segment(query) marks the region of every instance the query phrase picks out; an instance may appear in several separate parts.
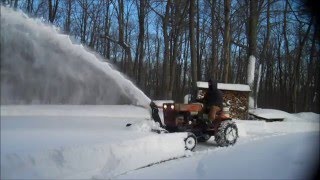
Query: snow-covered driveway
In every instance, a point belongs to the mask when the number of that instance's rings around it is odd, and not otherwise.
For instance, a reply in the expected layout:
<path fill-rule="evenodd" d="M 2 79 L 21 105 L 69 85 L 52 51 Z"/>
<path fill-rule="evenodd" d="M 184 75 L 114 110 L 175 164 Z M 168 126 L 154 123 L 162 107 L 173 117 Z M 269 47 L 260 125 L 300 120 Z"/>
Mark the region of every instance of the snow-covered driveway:
<path fill-rule="evenodd" d="M 239 143 L 232 147 L 209 149 L 200 153 L 194 153 L 192 157 L 175 160 L 134 171 L 128 173 L 116 178 L 123 179 L 133 178 L 136 179 L 310 179 L 315 172 L 315 167 L 319 167 L 319 152 L 319 133 L 315 132 L 304 133 L 298 133 L 262 138 L 251 143 L 247 142 L 243 143 Z"/>
<path fill-rule="evenodd" d="M 216 146 L 213 137 L 206 143 L 200 143 L 194 152 L 185 151 L 183 139 L 186 137 L 186 133 L 158 134 L 150 132 L 151 128 L 156 126 L 150 119 L 149 111 L 140 107 L 132 106 L 106 106 L 30 105 L 28 106 L 1 106 L 1 179 L 82 179 L 133 178 L 144 179 L 154 178 L 159 179 L 166 178 L 181 179 L 216 178 L 307 178 L 304 173 L 310 174 L 310 168 L 315 161 L 319 159 L 319 115 L 312 113 L 288 114 L 284 122 L 267 123 L 263 121 L 254 121 L 236 120 L 238 125 L 240 138 L 235 146 L 226 148 L 220 148 Z M 129 127 L 124 127 L 128 123 L 134 123 Z"/>

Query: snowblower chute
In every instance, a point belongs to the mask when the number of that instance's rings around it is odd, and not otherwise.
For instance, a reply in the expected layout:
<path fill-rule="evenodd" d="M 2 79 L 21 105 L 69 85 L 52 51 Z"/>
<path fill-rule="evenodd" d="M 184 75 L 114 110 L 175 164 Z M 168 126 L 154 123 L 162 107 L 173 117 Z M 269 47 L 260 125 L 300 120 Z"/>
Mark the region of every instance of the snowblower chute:
<path fill-rule="evenodd" d="M 152 100 L 150 104 L 151 110 L 151 115 L 155 122 L 159 123 L 160 125 L 160 127 L 164 128 L 163 124 L 162 123 L 159 115 L 159 111 L 156 105 Z"/>

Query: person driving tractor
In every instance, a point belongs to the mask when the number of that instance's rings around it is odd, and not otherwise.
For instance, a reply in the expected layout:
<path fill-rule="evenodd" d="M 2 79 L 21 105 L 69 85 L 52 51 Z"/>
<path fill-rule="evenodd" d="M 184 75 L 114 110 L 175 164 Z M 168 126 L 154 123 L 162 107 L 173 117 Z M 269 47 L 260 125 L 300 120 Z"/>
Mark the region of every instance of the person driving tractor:
<path fill-rule="evenodd" d="M 208 79 L 208 90 L 204 97 L 206 101 L 206 105 L 209 110 L 209 120 L 210 120 L 212 124 L 216 118 L 216 114 L 222 110 L 223 104 L 223 95 L 221 91 L 217 88 L 217 82 L 214 81 L 210 79 L 209 81 Z"/>

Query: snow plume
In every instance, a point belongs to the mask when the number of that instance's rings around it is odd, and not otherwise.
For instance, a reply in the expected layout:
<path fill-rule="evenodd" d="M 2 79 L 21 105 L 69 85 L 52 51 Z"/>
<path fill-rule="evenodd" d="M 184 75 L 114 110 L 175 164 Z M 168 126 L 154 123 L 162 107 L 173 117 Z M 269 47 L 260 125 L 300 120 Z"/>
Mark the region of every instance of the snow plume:
<path fill-rule="evenodd" d="M 103 61 L 101 57 L 89 51 L 81 45 L 74 44 L 67 35 L 59 34 L 57 28 L 34 19 L 29 18 L 24 14 L 1 6 L 1 35 L 0 39 L 1 51 L 1 104 L 132 104 L 146 106 L 150 103 L 150 99 L 130 81 L 108 63 Z"/>

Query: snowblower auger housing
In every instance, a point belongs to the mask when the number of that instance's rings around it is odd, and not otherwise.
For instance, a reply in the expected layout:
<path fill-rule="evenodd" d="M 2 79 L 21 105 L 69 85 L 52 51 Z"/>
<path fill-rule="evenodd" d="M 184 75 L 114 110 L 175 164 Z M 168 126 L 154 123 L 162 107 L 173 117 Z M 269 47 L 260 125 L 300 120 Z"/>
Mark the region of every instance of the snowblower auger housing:
<path fill-rule="evenodd" d="M 187 132 L 192 133 L 197 137 L 197 141 L 204 142 L 210 139 L 211 136 L 214 136 L 216 143 L 220 146 L 227 146 L 235 144 L 237 140 L 238 136 L 238 129 L 235 122 L 231 119 L 228 112 L 225 108 L 216 114 L 216 118 L 212 124 L 208 117 L 208 108 L 202 100 L 204 94 L 206 90 L 202 84 L 207 82 L 201 82 L 202 86 L 197 88 L 195 98 L 191 98 L 191 102 L 183 103 L 163 103 L 163 110 L 164 126 L 167 131 L 172 132 Z"/>

